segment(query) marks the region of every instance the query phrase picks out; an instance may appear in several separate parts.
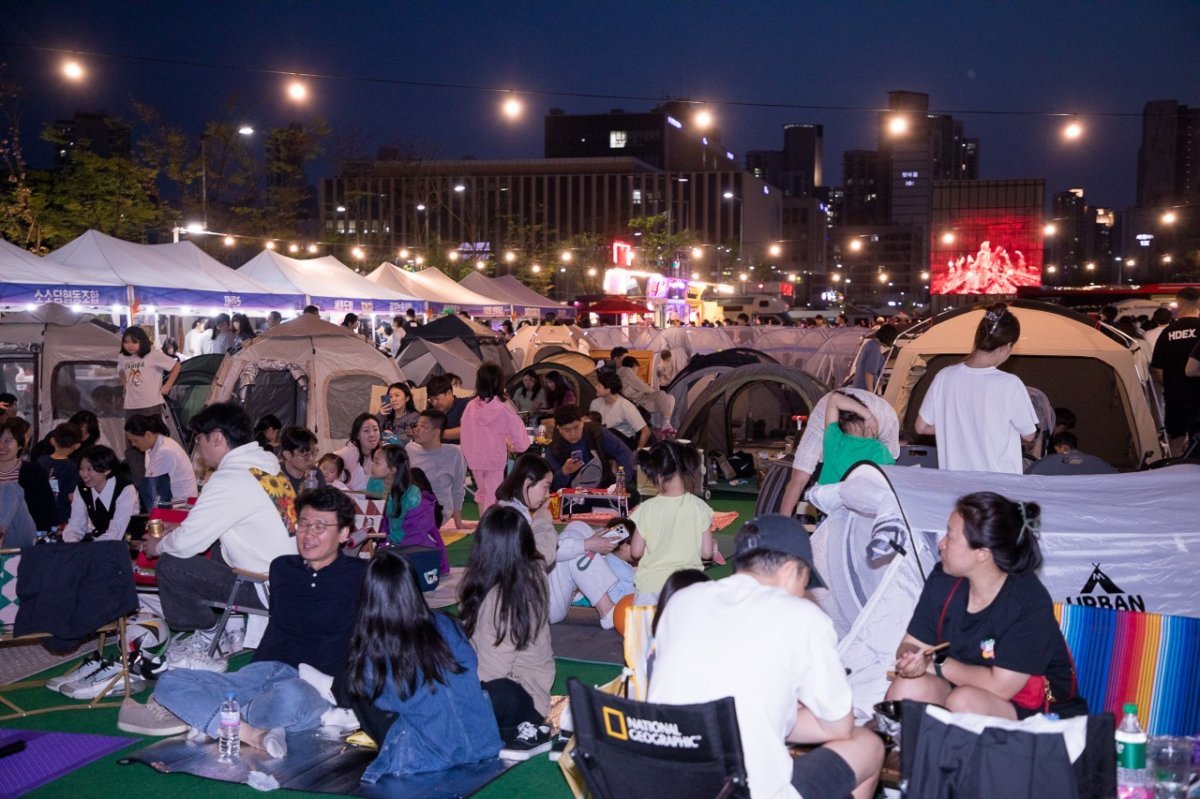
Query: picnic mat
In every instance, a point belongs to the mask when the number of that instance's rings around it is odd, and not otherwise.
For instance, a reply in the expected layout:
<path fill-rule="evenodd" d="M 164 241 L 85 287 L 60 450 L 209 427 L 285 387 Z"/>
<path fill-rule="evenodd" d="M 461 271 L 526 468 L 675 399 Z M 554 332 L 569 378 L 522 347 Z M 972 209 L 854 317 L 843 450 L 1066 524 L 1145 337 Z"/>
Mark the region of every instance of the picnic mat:
<path fill-rule="evenodd" d="M 511 764 L 496 758 L 482 763 L 434 773 L 404 777 L 388 777 L 372 786 L 360 782 L 361 775 L 376 755 L 374 751 L 347 745 L 340 740 L 325 740 L 311 732 L 288 735 L 288 754 L 282 758 L 272 758 L 264 752 L 243 745 L 239 760 L 232 763 L 218 762 L 216 742 L 188 743 L 185 736 L 175 736 L 138 750 L 127 760 L 147 765 L 162 773 L 183 773 L 224 782 L 245 783 L 251 770 L 273 776 L 282 788 L 384 799 L 446 799 L 470 796 L 504 772 Z"/>
<path fill-rule="evenodd" d="M 0 797 L 6 799 L 22 795 L 135 742 L 135 738 L 16 729 L 0 729 L 0 749 L 22 740 L 26 745 L 25 750 L 0 759 Z"/>
<path fill-rule="evenodd" d="M 614 630 L 605 630 L 600 627 L 598 614 L 593 608 L 572 606 L 568 611 L 567 617 L 561 622 L 550 625 L 553 651 L 556 657 L 599 663 L 624 664 L 624 639 Z"/>

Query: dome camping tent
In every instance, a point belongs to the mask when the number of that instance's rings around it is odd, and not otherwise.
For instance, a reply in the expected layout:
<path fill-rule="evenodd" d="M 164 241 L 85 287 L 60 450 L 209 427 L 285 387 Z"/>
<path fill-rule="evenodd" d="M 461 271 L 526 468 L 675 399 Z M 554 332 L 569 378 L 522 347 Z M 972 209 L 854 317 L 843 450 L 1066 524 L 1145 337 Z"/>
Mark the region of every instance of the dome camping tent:
<path fill-rule="evenodd" d="M 1193 578 L 1200 565 L 1200 530 L 1195 518 L 1194 497 L 1200 467 L 1185 464 L 1130 474 L 1073 476 L 1040 476 L 948 471 L 861 463 L 847 474 L 840 491 L 844 506 L 832 509 L 813 535 L 814 565 L 829 587 L 814 592 L 815 599 L 833 620 L 840 639 L 838 652 L 849 671 L 857 714 L 866 718 L 887 687 L 886 671 L 894 666 L 896 649 L 907 627 L 926 578 L 938 560 L 937 545 L 958 497 L 983 490 L 1041 505 L 1040 541 L 1044 562 L 1038 575 L 1054 602 L 1200 617 L 1200 584 Z M 904 531 L 903 551 L 878 564 L 867 560 L 867 547 L 877 515 L 900 516 Z M 1148 729 L 1156 734 L 1182 734 L 1200 725 L 1200 703 L 1193 672 L 1175 677 L 1191 685 L 1190 719 L 1167 718 L 1168 707 L 1152 709 Z M 1092 707 L 1092 712 L 1113 711 L 1115 706 Z"/>
<path fill-rule="evenodd" d="M 1110 328 L 1100 328 L 1089 318 L 1057 306 L 1031 301 L 1016 301 L 1009 306 L 1021 324 L 1021 336 L 1010 359 L 999 368 L 1019 376 L 1026 385 L 1044 391 L 1053 407 L 1067 407 L 1075 413 L 1080 450 L 1096 456 L 1123 470 L 1136 469 L 1145 462 L 1160 459 L 1164 451 L 1156 417 L 1157 399 L 1148 368 L 1148 359 L 1140 343 Z M 961 361 L 970 351 L 977 326 L 986 308 L 981 306 L 950 311 L 903 334 L 890 354 L 884 395 L 897 411 L 903 430 L 913 431 L 919 407 L 935 375 L 942 369 Z"/>
<path fill-rule="evenodd" d="M 463 341 L 456 339 L 440 342 L 423 339 L 415 339 L 401 349 L 396 362 L 409 380 L 417 386 L 424 387 L 432 377 L 451 373 L 461 377 L 463 390 L 474 391 L 476 374 L 482 361 Z"/>
<path fill-rule="evenodd" d="M 694 356 L 663 390 L 675 398 L 675 405 L 671 417 L 671 426 L 675 429 L 679 429 L 689 405 L 704 392 L 713 381 L 739 367 L 763 363 L 777 363 L 774 359 L 762 352 L 746 348 L 733 348 L 728 350 Z"/>
<path fill-rule="evenodd" d="M 581 349 L 569 327 L 558 325 L 526 325 L 517 330 L 512 338 L 506 344 L 512 356 L 515 367 L 519 369 L 529 365 L 539 360 L 538 354 L 547 348 L 553 351 L 575 351 Z"/>
<path fill-rule="evenodd" d="M 593 361 L 580 353 L 570 352 L 561 352 L 553 355 L 544 360 L 520 370 L 509 379 L 505 389 L 510 396 L 526 374 L 532 373 L 543 379 L 548 372 L 556 372 L 572 385 L 577 399 L 576 404 L 586 413 L 597 396 L 595 388 L 596 384 L 596 367 Z"/>
<path fill-rule="evenodd" d="M 713 381 L 705 391 L 690 404 L 678 429 L 678 437 L 689 441 L 707 453 L 730 454 L 739 450 L 782 449 L 787 436 L 796 434 L 795 415 L 806 415 L 827 390 L 820 382 L 801 371 L 777 364 L 760 364 L 739 367 Z"/>
<path fill-rule="evenodd" d="M 443 343 L 456 340 L 460 341 L 483 362 L 491 361 L 498 364 L 506 376 L 511 375 L 514 370 L 511 356 L 501 337 L 490 328 L 484 325 L 455 314 L 440 317 L 428 323 L 409 330 L 401 341 L 401 352 L 417 340 L 427 340 L 436 343 Z"/>
<path fill-rule="evenodd" d="M 352 421 L 360 413 L 370 411 L 371 389 L 405 380 L 397 363 L 352 331 L 310 315 L 302 315 L 265 331 L 245 344 L 240 351 L 226 356 L 214 379 L 207 398 L 208 403 L 237 400 L 254 421 L 268 413 L 277 415 L 285 426 L 304 425 L 317 435 L 321 451 L 328 452 L 344 445 L 348 438 Z"/>

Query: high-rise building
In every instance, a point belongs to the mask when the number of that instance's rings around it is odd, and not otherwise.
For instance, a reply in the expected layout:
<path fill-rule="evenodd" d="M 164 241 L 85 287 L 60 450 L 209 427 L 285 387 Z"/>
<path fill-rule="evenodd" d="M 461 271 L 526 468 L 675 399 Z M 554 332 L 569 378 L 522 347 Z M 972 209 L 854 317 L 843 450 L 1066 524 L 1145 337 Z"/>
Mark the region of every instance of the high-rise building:
<path fill-rule="evenodd" d="M 835 204 L 837 216 L 841 224 L 855 226 L 881 224 L 887 222 L 886 211 L 880 185 L 879 153 L 872 150 L 848 150 L 843 155 L 843 184 L 839 201 Z"/>
<path fill-rule="evenodd" d="M 1138 156 L 1137 187 L 1137 205 L 1144 208 L 1181 205 L 1200 205 L 1200 108 L 1190 108 L 1174 100 L 1148 101 L 1143 110 L 1142 140 Z"/>
<path fill-rule="evenodd" d="M 1116 282 L 1122 279 L 1124 270 L 1115 257 L 1114 246 L 1115 213 L 1110 209 L 1087 205 L 1082 187 L 1054 194 L 1051 199 L 1051 212 L 1045 229 L 1044 244 L 1047 283 L 1064 284 L 1083 284 L 1091 282 L 1108 281 Z"/>
<path fill-rule="evenodd" d="M 789 197 L 814 197 L 817 188 L 823 186 L 823 125 L 793 123 L 784 126 L 784 145 L 782 150 L 760 150 L 748 151 L 746 156 L 747 170 L 768 183 L 782 190 Z"/>

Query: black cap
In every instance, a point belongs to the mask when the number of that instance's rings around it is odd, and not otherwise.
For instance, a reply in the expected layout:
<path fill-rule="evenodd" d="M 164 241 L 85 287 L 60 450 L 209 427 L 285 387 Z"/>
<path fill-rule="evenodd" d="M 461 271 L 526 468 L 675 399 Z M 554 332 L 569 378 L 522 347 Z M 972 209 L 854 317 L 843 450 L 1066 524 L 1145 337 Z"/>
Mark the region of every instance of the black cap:
<path fill-rule="evenodd" d="M 825 584 L 815 568 L 810 536 L 805 528 L 797 519 L 779 514 L 769 514 L 756 517 L 746 522 L 739 531 L 736 537 L 736 556 L 756 550 L 766 550 L 781 553 L 801 559 L 809 568 L 808 588 L 826 588 Z"/>

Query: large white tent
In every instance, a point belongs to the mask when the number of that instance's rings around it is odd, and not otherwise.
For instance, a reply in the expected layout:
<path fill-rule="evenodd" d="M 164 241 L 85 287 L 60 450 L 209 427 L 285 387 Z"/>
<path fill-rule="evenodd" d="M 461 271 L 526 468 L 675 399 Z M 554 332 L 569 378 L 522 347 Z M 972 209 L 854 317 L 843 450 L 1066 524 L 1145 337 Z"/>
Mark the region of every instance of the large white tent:
<path fill-rule="evenodd" d="M 27 308 L 53 302 L 65 305 L 94 308 L 126 303 L 127 293 L 125 286 L 115 279 L 109 282 L 97 282 L 79 278 L 59 263 L 42 258 L 0 238 L 0 307 L 18 307 Z"/>
<path fill-rule="evenodd" d="M 503 317 L 509 313 L 509 304 L 485 296 L 457 283 L 436 268 L 428 268 L 419 272 L 409 272 L 390 262 L 385 262 L 367 276 L 368 280 L 385 287 L 426 300 L 429 304 L 429 309 L 432 313 L 466 311 L 476 316 Z"/>
<path fill-rule="evenodd" d="M 63 266 L 73 280 L 101 285 L 121 285 L 131 287 L 133 295 L 129 302 L 164 309 L 179 309 L 191 307 L 294 308 L 297 304 L 296 292 L 277 292 L 222 266 L 202 253 L 192 244 L 153 246 L 124 241 L 91 229 L 46 257 Z"/>
<path fill-rule="evenodd" d="M 295 259 L 270 250 L 264 250 L 241 267 L 237 271 L 274 291 L 304 295 L 306 304 L 314 305 L 326 312 L 351 312 L 363 314 L 389 314 L 402 313 L 410 308 L 418 312 L 425 312 L 427 304 L 423 299 L 374 283 L 331 256 L 308 259 Z"/>
<path fill-rule="evenodd" d="M 562 316 L 575 316 L 575 309 L 571 306 L 553 301 L 528 288 L 516 278 L 510 275 L 490 278 L 478 273 L 471 273 L 458 282 L 474 291 L 513 306 L 513 311 L 516 316 L 541 317 L 545 311 L 552 311 Z"/>

